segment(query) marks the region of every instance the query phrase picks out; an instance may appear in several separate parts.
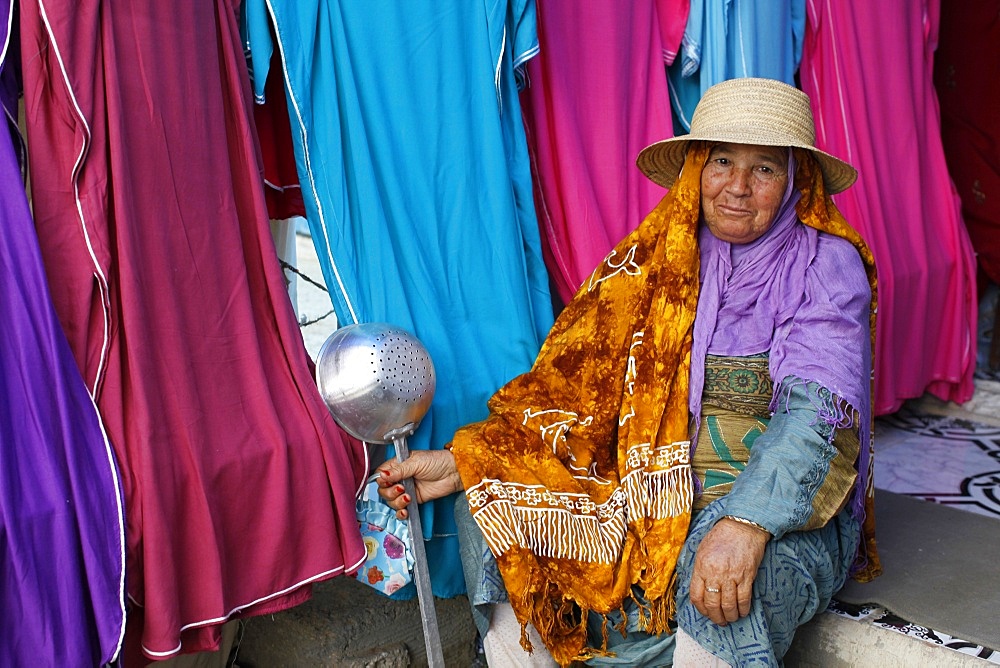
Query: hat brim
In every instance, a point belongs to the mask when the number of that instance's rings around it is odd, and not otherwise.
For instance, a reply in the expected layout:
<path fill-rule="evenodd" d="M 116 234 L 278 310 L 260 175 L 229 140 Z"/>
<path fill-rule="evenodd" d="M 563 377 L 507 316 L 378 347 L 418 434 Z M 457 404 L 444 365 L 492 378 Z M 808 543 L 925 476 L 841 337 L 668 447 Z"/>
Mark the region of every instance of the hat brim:
<path fill-rule="evenodd" d="M 639 154 L 636 160 L 636 165 L 649 179 L 665 188 L 670 188 L 676 180 L 684 161 L 689 141 L 703 141 L 719 143 L 735 143 L 755 145 L 789 146 L 809 150 L 818 162 L 824 177 L 824 184 L 829 194 L 836 194 L 849 188 L 857 179 L 857 171 L 849 164 L 812 146 L 807 145 L 770 142 L 763 138 L 755 138 L 751 140 L 736 141 L 728 137 L 701 137 L 690 134 L 662 140 L 644 148 Z"/>

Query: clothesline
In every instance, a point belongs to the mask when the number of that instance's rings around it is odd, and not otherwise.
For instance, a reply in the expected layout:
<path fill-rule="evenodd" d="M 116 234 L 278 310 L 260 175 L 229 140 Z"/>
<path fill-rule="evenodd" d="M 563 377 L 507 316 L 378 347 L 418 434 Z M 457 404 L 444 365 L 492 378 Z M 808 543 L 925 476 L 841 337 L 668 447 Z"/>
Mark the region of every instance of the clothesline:
<path fill-rule="evenodd" d="M 326 286 L 320 283 L 304 273 L 297 268 L 286 261 L 278 259 L 283 269 L 294 273 L 309 283 L 326 293 L 330 293 Z M 334 314 L 334 310 L 330 309 L 323 315 L 310 320 L 300 320 L 299 325 L 302 328 L 315 324 Z"/>

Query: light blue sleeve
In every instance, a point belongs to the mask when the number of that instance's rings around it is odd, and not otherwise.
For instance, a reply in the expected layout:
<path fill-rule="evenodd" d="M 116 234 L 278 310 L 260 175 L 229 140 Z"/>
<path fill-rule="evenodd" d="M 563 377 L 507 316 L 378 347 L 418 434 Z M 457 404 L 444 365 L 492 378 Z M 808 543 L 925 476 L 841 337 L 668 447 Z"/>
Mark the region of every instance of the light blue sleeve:
<path fill-rule="evenodd" d="M 809 521 L 813 511 L 813 500 L 825 479 L 838 450 L 831 442 L 832 427 L 818 417 L 817 402 L 810 398 L 830 394 L 815 382 L 791 381 L 787 396 L 771 419 L 765 432 L 754 443 L 746 469 L 736 478 L 730 493 L 719 501 L 725 505 L 724 514 L 745 518 L 764 527 L 776 538 L 802 527 Z"/>

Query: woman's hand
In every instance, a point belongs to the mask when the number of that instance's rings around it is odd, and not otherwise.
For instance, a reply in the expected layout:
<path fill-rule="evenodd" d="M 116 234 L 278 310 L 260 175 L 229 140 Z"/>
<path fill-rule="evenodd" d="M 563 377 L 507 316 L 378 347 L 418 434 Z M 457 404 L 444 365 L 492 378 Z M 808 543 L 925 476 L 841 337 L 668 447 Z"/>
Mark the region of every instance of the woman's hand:
<path fill-rule="evenodd" d="M 413 478 L 418 503 L 443 497 L 463 489 L 452 453 L 447 450 L 418 450 L 411 452 L 405 461 L 401 462 L 396 459 L 390 459 L 378 466 L 378 493 L 396 512 L 397 519 L 406 519 L 408 515 L 406 508 L 411 499 L 400 482 L 407 478 Z"/>
<path fill-rule="evenodd" d="M 690 584 L 690 599 L 698 611 L 720 626 L 735 621 L 749 614 L 753 583 L 767 543 L 771 536 L 766 531 L 723 517 L 713 527 L 705 536 L 696 553 Z"/>

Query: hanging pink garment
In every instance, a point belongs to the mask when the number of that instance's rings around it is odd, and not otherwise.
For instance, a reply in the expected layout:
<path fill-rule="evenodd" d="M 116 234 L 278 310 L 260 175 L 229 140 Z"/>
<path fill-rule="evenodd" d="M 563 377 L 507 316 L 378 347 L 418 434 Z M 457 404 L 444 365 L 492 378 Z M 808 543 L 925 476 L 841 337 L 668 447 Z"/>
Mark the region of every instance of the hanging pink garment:
<path fill-rule="evenodd" d="M 860 175 L 856 185 L 834 198 L 848 220 L 872 246 L 879 274 L 879 306 L 875 366 L 876 379 L 875 408 L 877 415 L 895 411 L 906 400 L 928 391 L 942 399 L 963 402 L 972 397 L 976 330 L 975 259 L 960 213 L 960 203 L 948 174 L 940 134 L 940 115 L 932 80 L 933 58 L 938 32 L 939 0 L 809 0 L 806 38 L 800 73 L 802 88 L 811 97 L 817 128 L 817 146 L 855 165 Z"/>
<path fill-rule="evenodd" d="M 644 177 L 635 166 L 636 155 L 647 145 L 673 135 L 665 68 L 675 57 L 686 23 L 689 0 L 648 0 L 624 3 L 617 0 L 581 3 L 576 0 L 551 0 L 538 3 L 539 55 L 527 64 L 529 85 L 521 96 L 535 186 L 536 208 L 541 228 L 545 261 L 561 299 L 567 302 L 584 280 L 622 237 L 635 228 L 663 196 L 663 190 Z"/>
<path fill-rule="evenodd" d="M 175 4 L 126 0 L 29 0 L 20 4 L 25 97 L 34 214 L 53 302 L 83 376 L 94 397 L 120 466 L 126 515 L 128 634 L 137 633 L 147 658 L 218 648 L 220 624 L 228 618 L 279 611 L 306 600 L 310 583 L 356 568 L 367 556 L 355 519 L 354 500 L 368 468 L 364 448 L 337 428 L 317 391 L 271 239 L 252 124 L 249 83 L 237 26 L 238 0 Z"/>

